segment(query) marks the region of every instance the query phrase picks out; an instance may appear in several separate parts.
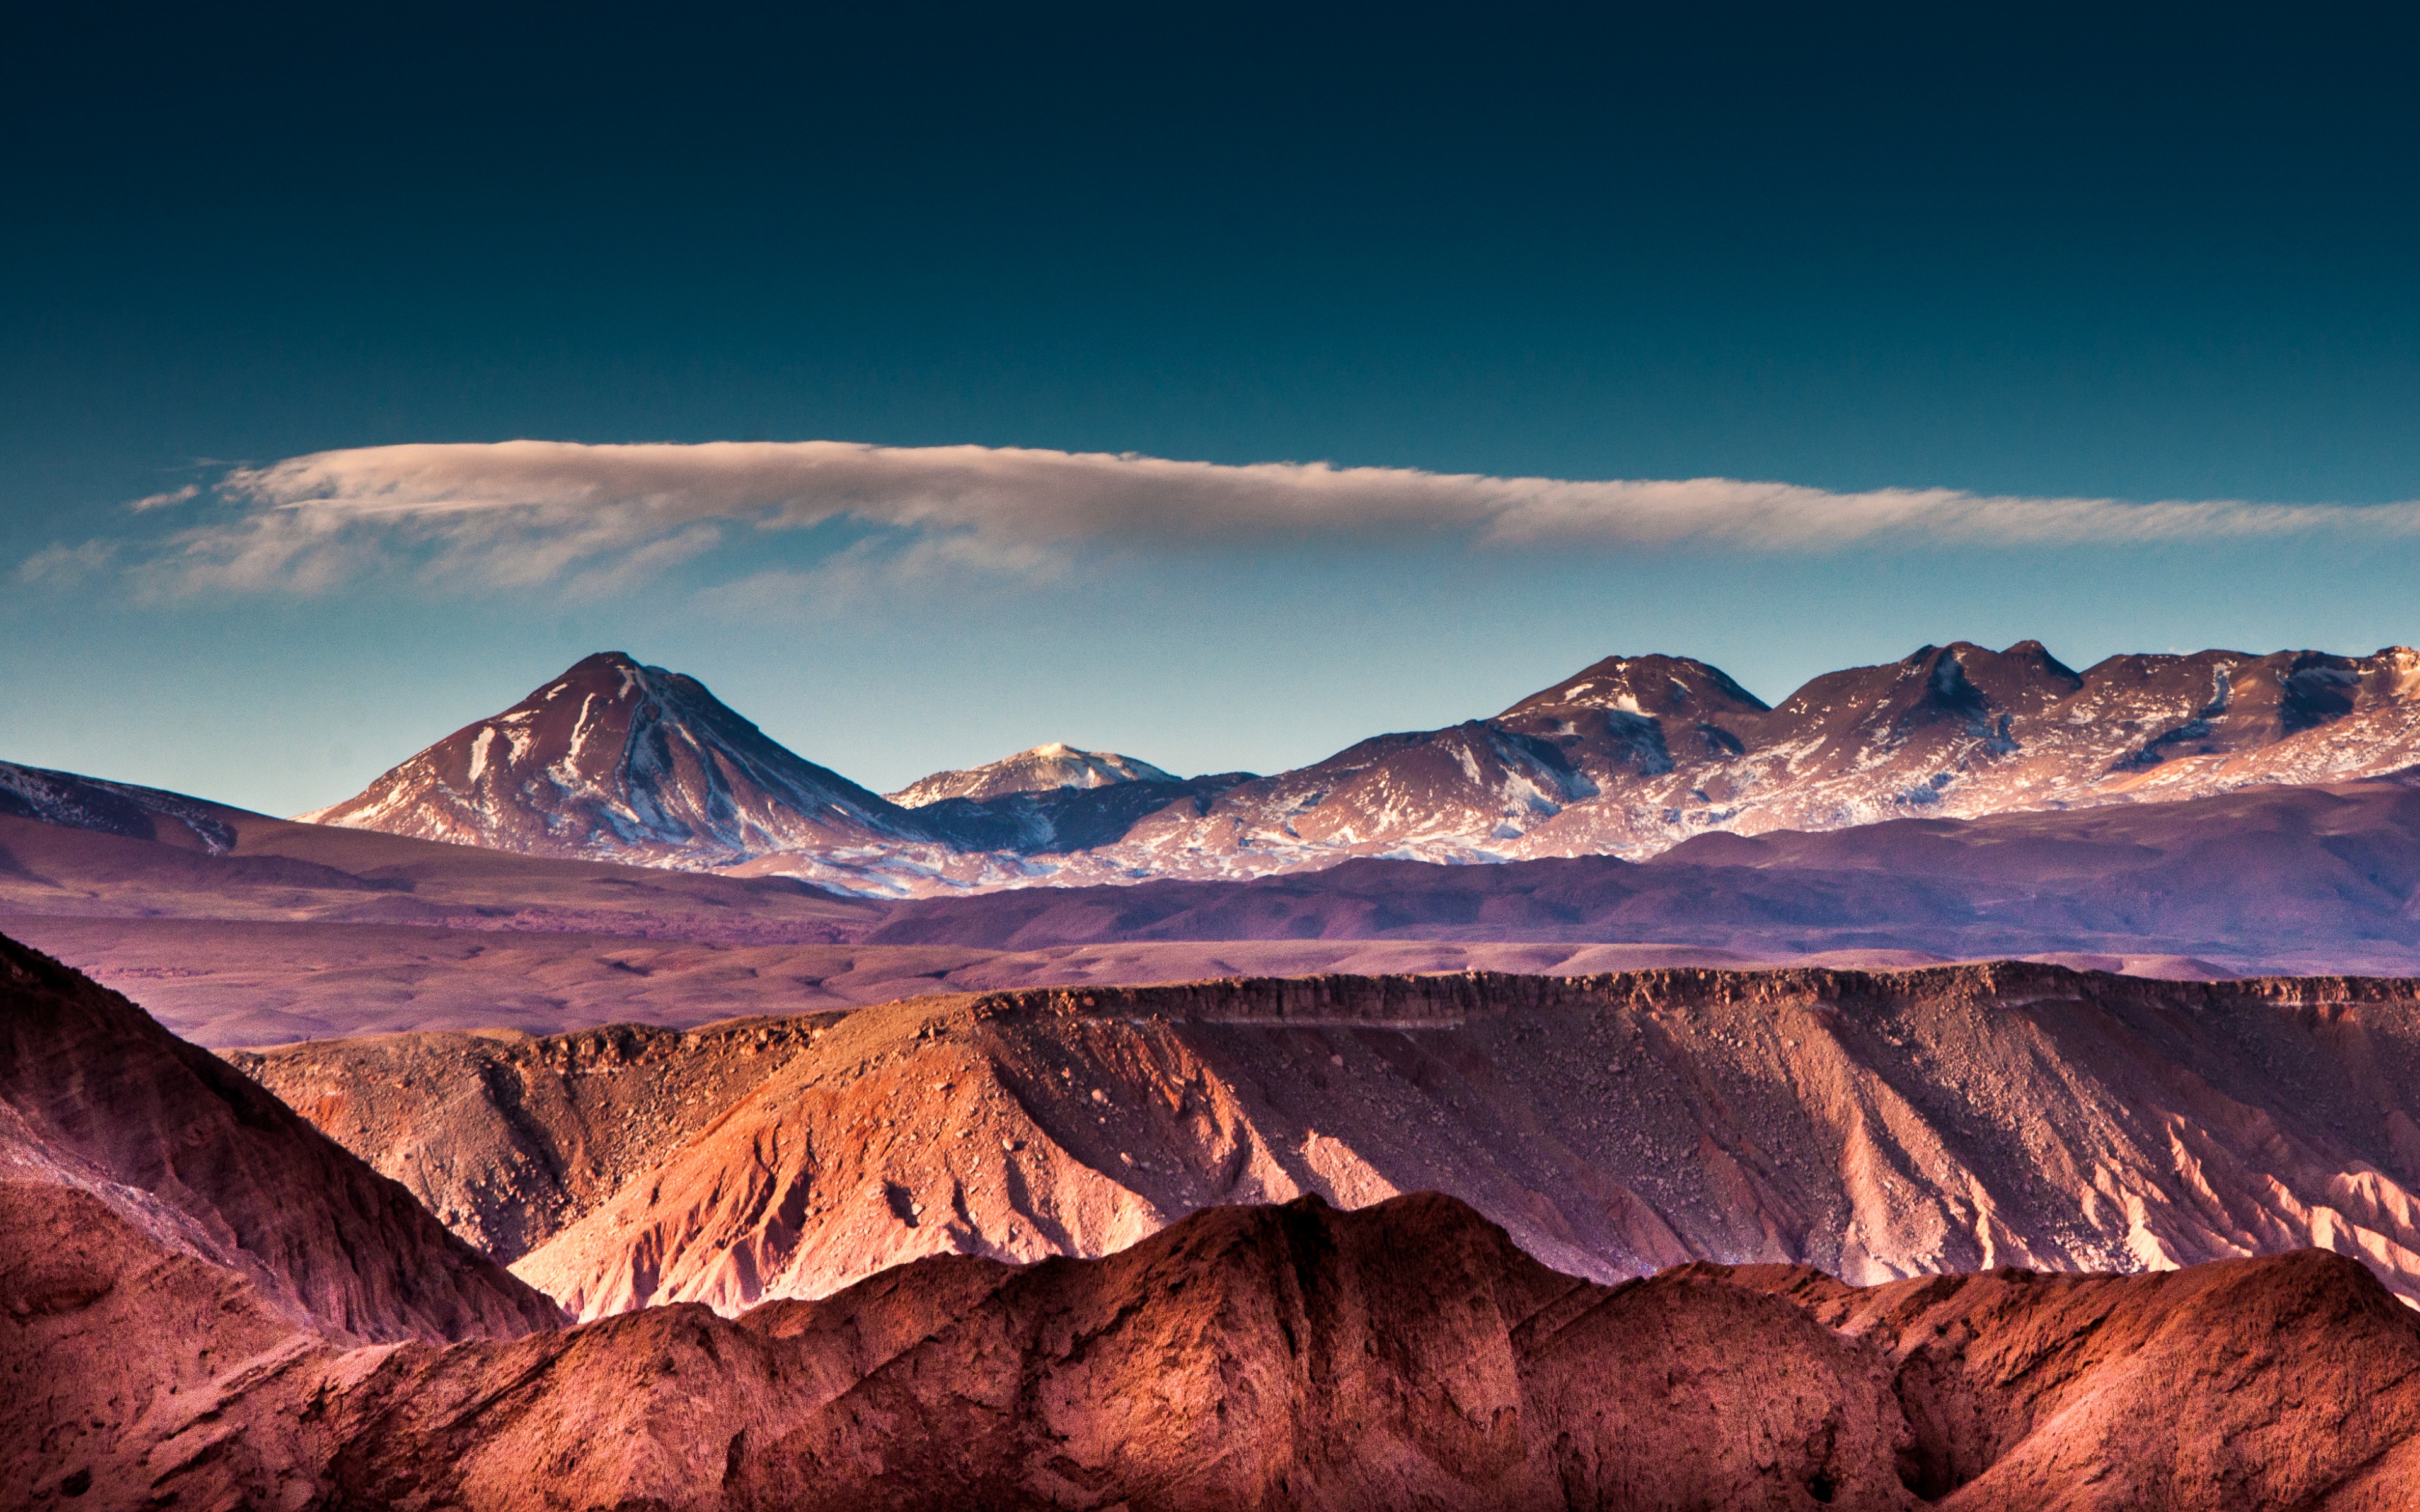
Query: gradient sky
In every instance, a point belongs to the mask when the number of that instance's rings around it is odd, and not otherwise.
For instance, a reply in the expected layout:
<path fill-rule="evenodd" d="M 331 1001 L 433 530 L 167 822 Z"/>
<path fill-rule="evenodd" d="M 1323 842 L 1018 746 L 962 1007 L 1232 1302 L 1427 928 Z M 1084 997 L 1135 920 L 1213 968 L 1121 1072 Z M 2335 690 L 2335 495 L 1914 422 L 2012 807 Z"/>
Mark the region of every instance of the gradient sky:
<path fill-rule="evenodd" d="M 14 20 L 1 71 L 0 755 L 288 812 L 328 802 L 597 648 L 690 671 L 795 749 L 877 788 L 1058 738 L 1189 771 L 1296 765 L 1368 733 L 1486 715 L 1608 653 L 1702 656 L 1773 701 L 1813 673 L 1947 640 L 2040 639 L 2076 666 L 2121 650 L 2312 647 L 2356 653 L 2420 640 L 2420 25 L 2390 8 L 2221 12 L 1679 8 L 1451 12 L 1298 8 L 795 10 L 779 15 L 413 6 L 217 14 L 61 7 Z M 1505 540 L 1361 516 L 1280 531 L 1138 491 L 1114 528 L 1056 538 L 843 517 L 780 530 L 725 512 L 690 536 L 640 535 L 562 573 L 507 573 L 544 545 L 525 530 L 445 561 L 423 539 L 357 540 L 340 572 L 204 580 L 179 564 L 275 510 L 228 473 L 341 449 L 524 439 L 597 442 L 831 440 L 1573 480 L 1744 478 L 1826 491 L 2359 506 L 2261 533 L 1880 532 Z"/>

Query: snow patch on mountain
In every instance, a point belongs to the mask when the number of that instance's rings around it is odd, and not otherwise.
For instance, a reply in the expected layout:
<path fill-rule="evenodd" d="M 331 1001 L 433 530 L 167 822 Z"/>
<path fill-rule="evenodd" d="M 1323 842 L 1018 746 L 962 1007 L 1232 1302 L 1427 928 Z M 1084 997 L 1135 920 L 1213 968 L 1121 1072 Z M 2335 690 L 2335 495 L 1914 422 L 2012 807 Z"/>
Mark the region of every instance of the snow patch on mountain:
<path fill-rule="evenodd" d="M 1150 764 L 1117 753 L 1089 751 L 1052 742 L 981 766 L 934 773 L 887 796 L 892 802 L 912 810 L 952 798 L 988 799 L 1016 793 L 1037 793 L 1064 788 L 1094 789 L 1127 782 L 1176 783 L 1180 779 Z"/>
<path fill-rule="evenodd" d="M 500 849 L 703 870 L 740 868 L 769 854 L 940 842 L 895 806 L 778 745 L 693 679 L 607 652 L 589 657 L 508 711 L 458 732 L 391 770 L 352 799 L 301 817 L 304 820 Z"/>

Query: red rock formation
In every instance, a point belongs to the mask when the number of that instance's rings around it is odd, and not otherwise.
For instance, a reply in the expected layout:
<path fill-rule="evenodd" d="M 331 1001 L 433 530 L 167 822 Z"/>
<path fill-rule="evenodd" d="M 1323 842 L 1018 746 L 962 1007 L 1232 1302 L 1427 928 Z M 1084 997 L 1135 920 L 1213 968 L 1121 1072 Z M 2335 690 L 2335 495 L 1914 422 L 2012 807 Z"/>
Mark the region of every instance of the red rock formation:
<path fill-rule="evenodd" d="M 1264 980 L 966 995 L 863 1009 L 838 1021 L 747 1020 L 687 1035 L 631 1030 L 530 1041 L 448 1035 L 325 1042 L 239 1058 L 246 1069 L 484 1241 L 506 1242 L 517 1270 L 583 1317 L 674 1300 L 735 1311 L 771 1297 L 814 1297 L 919 1256 L 964 1253 L 1018 1261 L 1116 1250 L 1202 1207 L 1316 1195 L 1349 1208 L 1416 1190 L 1450 1191 L 1558 1269 L 1607 1281 L 1695 1258 L 1808 1263 L 1860 1282 L 2019 1263 L 2057 1270 L 2134 1270 L 2319 1245 L 2363 1258 L 2399 1295 L 2420 1300 L 2420 1002 L 2411 982 L 2318 978 L 2167 983 L 2009 963 L 1895 972 L 1659 970 L 1585 978 L 1468 976 Z"/>
<path fill-rule="evenodd" d="M 919 1261 L 814 1304 L 771 1304 L 733 1321 L 694 1306 L 665 1307 L 519 1341 L 342 1351 L 213 1313 L 194 1336 L 252 1357 L 209 1381 L 139 1354 L 152 1410 L 129 1428 L 80 1437 L 17 1394 L 8 1421 L 69 1444 L 66 1453 L 19 1454 L 10 1493 L 49 1505 L 70 1485 L 111 1507 L 174 1494 L 179 1505 L 722 1509 L 1320 1508 L 1818 1508 L 2009 1512 L 2042 1508 L 2413 1507 L 2420 1497 L 2420 1324 L 2351 1262 L 2317 1253 L 2216 1264 L 2154 1277 L 2055 1277 L 2014 1271 L 1853 1289 L 1806 1270 L 1694 1267 L 1608 1288 L 1547 1271 L 1455 1201 L 1424 1194 L 1344 1214 L 1317 1202 L 1203 1212 L 1113 1257 L 1014 1268 L 965 1257 Z M 190 1297 L 192 1277 L 128 1277 L 97 1291 L 73 1257 L 50 1268 L 47 1310 L 19 1331 L 116 1326 L 130 1296 Z"/>
<path fill-rule="evenodd" d="M 0 1178 L 17 1185 L 21 1205 L 85 1194 L 163 1250 L 236 1273 L 256 1289 L 261 1306 L 335 1336 L 378 1340 L 511 1336 L 558 1322 L 553 1306 L 435 1221 L 408 1194 L 313 1128 L 270 1093 L 209 1053 L 177 1040 L 123 997 L 9 940 L 0 937 Z"/>

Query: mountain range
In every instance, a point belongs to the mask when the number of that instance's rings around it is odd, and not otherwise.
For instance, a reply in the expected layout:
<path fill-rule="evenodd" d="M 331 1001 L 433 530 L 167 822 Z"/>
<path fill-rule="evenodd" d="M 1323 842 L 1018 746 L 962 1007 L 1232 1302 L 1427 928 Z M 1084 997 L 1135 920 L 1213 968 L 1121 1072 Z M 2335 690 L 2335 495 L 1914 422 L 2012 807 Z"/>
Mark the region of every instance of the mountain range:
<path fill-rule="evenodd" d="M 889 800 L 783 750 L 688 678 L 602 656 L 400 767 L 335 823 L 287 821 L 120 782 L 0 764 L 0 916 L 225 1050 L 213 1057 L 60 963 L 0 943 L 0 1502 L 23 1505 L 858 1507 L 1597 1506 L 2404 1506 L 2420 1465 L 2420 999 L 2410 981 L 2342 974 L 2420 969 L 2420 816 L 2397 659 L 2242 658 L 2184 729 L 2035 653 L 1949 647 L 1890 677 L 1766 710 L 1697 663 L 1606 663 L 1489 721 L 1372 742 L 1299 773 L 1177 779 L 1123 757 L 1044 748 Z M 1725 771 L 1739 812 L 1609 854 L 1520 856 L 1529 838 L 1597 824 Z M 1561 809 L 1466 849 L 1488 794 L 1542 793 L 1546 750 L 1564 762 Z M 1916 769 L 1953 775 L 1863 822 L 1813 807 Z"/>
<path fill-rule="evenodd" d="M 1374 857 L 1470 863 L 1590 855 L 1644 859 L 1702 834 L 1827 830 L 1908 817 L 1956 817 L 2200 798 L 2253 787 L 2338 782 L 2397 775 L 2420 764 L 2420 654 L 2397 646 L 2362 658 L 2310 652 L 2114 656 L 2078 673 L 2028 640 L 1997 653 L 1963 642 L 1924 648 L 1897 663 L 1824 674 L 1770 708 L 1708 664 L 1663 656 L 1606 658 L 1492 717 L 1426 733 L 1377 735 L 1312 765 L 1265 778 L 1238 773 L 1181 779 L 1130 757 L 1046 746 L 981 768 L 935 774 L 885 799 L 783 748 L 690 679 L 610 652 L 587 658 L 509 710 L 457 733 L 307 821 L 539 854 L 800 879 L 862 896 L 922 897 L 1036 886 L 1125 885 L 1157 878 L 1237 879 Z"/>

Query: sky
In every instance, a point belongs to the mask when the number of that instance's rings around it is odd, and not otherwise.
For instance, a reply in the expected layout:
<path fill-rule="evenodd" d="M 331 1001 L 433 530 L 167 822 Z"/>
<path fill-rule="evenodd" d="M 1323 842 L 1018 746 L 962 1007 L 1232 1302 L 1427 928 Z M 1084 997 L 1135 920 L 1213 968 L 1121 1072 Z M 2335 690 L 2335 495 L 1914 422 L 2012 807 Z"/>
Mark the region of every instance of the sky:
<path fill-rule="evenodd" d="M 1771 702 L 1823 670 L 1895 659 L 1927 643 L 2040 639 L 2073 666 L 2126 651 L 2311 648 L 2355 653 L 2420 640 L 2420 94 L 2407 83 L 2420 23 L 2388 8 L 2269 9 L 1646 8 L 790 8 L 783 11 L 414 7 L 53 8 L 16 20 L 0 69 L 0 756 L 291 813 L 326 803 L 601 648 L 692 673 L 787 746 L 878 790 L 1055 739 L 1189 771 L 1284 769 L 1373 734 L 1488 715 L 1606 655 L 1666 652 L 1711 660 Z"/>

